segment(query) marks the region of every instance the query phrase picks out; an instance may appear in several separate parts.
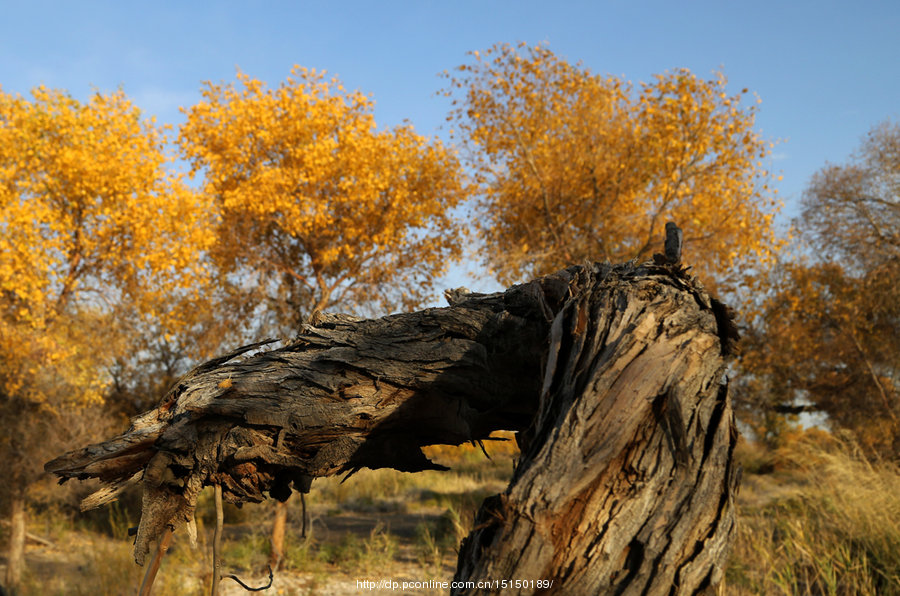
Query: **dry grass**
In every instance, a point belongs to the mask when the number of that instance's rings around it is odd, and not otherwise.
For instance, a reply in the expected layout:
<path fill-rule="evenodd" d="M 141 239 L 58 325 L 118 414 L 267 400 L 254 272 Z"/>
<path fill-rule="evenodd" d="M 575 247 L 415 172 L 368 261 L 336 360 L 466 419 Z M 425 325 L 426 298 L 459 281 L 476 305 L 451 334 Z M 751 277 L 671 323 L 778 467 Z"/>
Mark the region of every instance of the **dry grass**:
<path fill-rule="evenodd" d="M 888 462 L 867 462 L 851 443 L 820 432 L 800 434 L 782 450 L 771 453 L 749 443 L 740 444 L 738 454 L 745 469 L 736 539 L 729 561 L 723 594 L 870 595 L 900 594 L 900 469 Z M 278 576 L 281 594 L 356 593 L 352 578 L 404 576 L 412 580 L 449 579 L 455 566 L 457 545 L 470 529 L 474 513 L 483 498 L 503 489 L 511 475 L 514 443 L 488 443 L 489 461 L 477 447 L 431 448 L 428 455 L 453 468 L 453 472 L 408 474 L 387 470 L 365 470 L 343 483 L 337 478 L 316 480 L 309 500 L 313 518 L 311 535 L 300 539 L 295 502 L 287 540 L 286 567 Z M 132 563 L 126 528 L 135 522 L 137 512 L 122 505 L 74 523 L 54 510 L 32 518 L 30 530 L 54 540 L 65 552 L 47 554 L 32 545 L 24 595 L 90 594 L 105 595 L 133 593 L 144 571 Z M 273 509 L 266 505 L 226 511 L 225 566 L 247 578 L 259 578 L 269 551 L 267 533 Z M 200 594 L 208 591 L 209 569 L 208 543 L 203 543 L 204 525 L 208 533 L 213 511 L 205 494 L 199 507 L 200 549 L 192 550 L 179 535 L 157 578 L 157 594 Z"/>
<path fill-rule="evenodd" d="M 772 471 L 765 475 L 750 474 L 745 478 L 736 540 L 727 571 L 727 594 L 855 595 L 867 596 L 900 594 L 900 470 L 890 462 L 868 462 L 851 441 L 835 439 L 821 431 L 802 435 L 778 452 L 771 455 Z"/>

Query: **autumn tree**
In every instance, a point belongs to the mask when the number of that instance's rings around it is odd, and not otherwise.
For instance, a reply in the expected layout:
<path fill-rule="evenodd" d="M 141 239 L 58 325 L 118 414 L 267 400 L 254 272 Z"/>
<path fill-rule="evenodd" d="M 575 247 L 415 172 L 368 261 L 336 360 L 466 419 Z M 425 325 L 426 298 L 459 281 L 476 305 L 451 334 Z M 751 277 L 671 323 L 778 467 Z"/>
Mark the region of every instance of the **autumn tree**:
<path fill-rule="evenodd" d="M 805 249 L 797 260 L 783 264 L 770 279 L 772 288 L 763 304 L 762 313 L 749 337 L 742 363 L 747 373 L 738 401 L 762 432 L 777 438 L 779 414 L 814 411 L 826 414 L 832 427 L 852 430 L 870 453 L 876 452 L 896 458 L 900 453 L 900 294 L 896 280 L 900 277 L 900 124 L 885 122 L 870 130 L 860 149 L 843 165 L 828 164 L 813 177 L 803 197 L 803 210 L 796 224 Z"/>
<path fill-rule="evenodd" d="M 120 92 L 94 95 L 83 103 L 63 92 L 40 87 L 33 90 L 30 99 L 0 91 L 0 349 L 0 410 L 4 431 L 0 444 L 4 477 L 3 497 L 11 514 L 12 529 L 6 584 L 14 587 L 21 575 L 27 491 L 40 471 L 40 449 L 69 428 L 60 422 L 66 410 L 101 401 L 110 379 L 97 371 L 112 361 L 115 342 L 110 340 L 111 317 L 123 303 L 145 321 L 156 320 L 176 334 L 184 321 L 179 311 L 161 311 L 163 297 L 179 296 L 186 300 L 196 293 L 205 274 L 196 257 L 209 241 L 207 215 L 200 198 L 168 171 L 162 131 L 151 122 L 141 120 L 139 110 Z"/>
<path fill-rule="evenodd" d="M 597 75 L 581 65 L 572 65 L 543 46 L 495 45 L 485 52 L 471 52 L 473 62 L 457 67 L 444 93 L 452 99 L 451 134 L 465 145 L 482 193 L 476 221 L 487 248 L 485 259 L 503 283 L 542 274 L 581 260 L 646 258 L 660 249 L 661 227 L 668 218 L 683 226 L 686 250 L 703 257 L 694 259 L 705 281 L 729 282 L 737 262 L 768 258 L 777 244 L 771 222 L 778 207 L 764 163 L 771 147 L 754 130 L 755 107 L 741 105 L 742 94 L 729 94 L 722 73 L 706 81 L 684 69 L 666 73 L 636 87 L 618 77 Z"/>
<path fill-rule="evenodd" d="M 259 320 L 262 332 L 293 336 L 312 313 L 333 307 L 359 312 L 410 309 L 430 297 L 434 281 L 460 253 L 459 230 L 449 213 L 465 196 L 458 159 L 437 140 L 425 139 L 406 124 L 386 131 L 376 129 L 372 99 L 361 93 L 346 91 L 337 77 L 326 78 L 325 73 L 295 66 L 286 82 L 273 89 L 243 73 L 237 73 L 238 85 L 206 84 L 202 101 L 186 111 L 187 120 L 180 130 L 179 144 L 195 175 L 203 174 L 203 189 L 222 215 L 211 256 L 239 297 L 231 305 L 247 319 Z M 278 566 L 287 514 L 284 501 L 277 506 L 272 545 L 273 563 Z"/>
<path fill-rule="evenodd" d="M 323 72 L 295 67 L 287 81 L 273 89 L 245 74 L 238 73 L 238 85 L 206 84 L 202 101 L 189 109 L 179 139 L 183 155 L 191 164 L 193 174 L 202 174 L 204 191 L 222 212 L 213 258 L 223 271 L 249 291 L 243 305 L 252 307 L 278 329 L 293 334 L 310 313 L 338 304 L 347 309 L 373 308 L 377 310 L 413 307 L 430 295 L 434 281 L 450 260 L 459 256 L 458 232 L 448 212 L 465 196 L 457 158 L 439 142 L 419 135 L 408 125 L 378 131 L 373 116 L 374 101 L 362 93 L 346 91 L 337 78 L 327 78 Z"/>

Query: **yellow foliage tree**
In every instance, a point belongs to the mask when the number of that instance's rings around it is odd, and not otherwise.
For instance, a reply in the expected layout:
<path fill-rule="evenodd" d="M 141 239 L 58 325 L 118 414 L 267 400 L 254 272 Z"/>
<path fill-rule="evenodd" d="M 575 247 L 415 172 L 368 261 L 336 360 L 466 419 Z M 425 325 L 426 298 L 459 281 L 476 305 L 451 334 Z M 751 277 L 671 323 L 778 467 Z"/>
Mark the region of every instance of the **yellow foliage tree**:
<path fill-rule="evenodd" d="M 620 261 L 661 252 L 662 226 L 670 219 L 682 226 L 691 264 L 709 281 L 727 282 L 732 268 L 745 257 L 768 258 L 777 244 L 771 221 L 778 207 L 763 164 L 770 148 L 753 130 L 755 107 L 742 108 L 739 95 L 728 95 L 723 74 L 705 81 L 683 69 L 661 75 L 637 88 L 615 76 L 598 76 L 580 65 L 571 65 L 545 47 L 496 45 L 484 52 L 472 52 L 473 62 L 458 67 L 444 93 L 453 99 L 452 134 L 468 147 L 481 188 L 479 227 L 489 249 L 486 260 L 503 283 L 553 271 L 584 259 Z"/>
<path fill-rule="evenodd" d="M 417 135 L 410 126 L 376 131 L 372 99 L 358 92 L 346 92 L 338 79 L 296 66 L 287 81 L 272 89 L 245 74 L 238 73 L 239 86 L 208 83 L 203 92 L 204 100 L 187 110 L 187 122 L 182 126 L 179 139 L 184 157 L 192 163 L 192 173 L 203 173 L 206 193 L 213 198 L 222 216 L 213 257 L 230 279 L 259 290 L 256 308 L 274 318 L 275 328 L 291 332 L 312 312 L 337 304 L 351 308 L 410 308 L 422 302 L 449 260 L 459 256 L 459 233 L 449 213 L 465 196 L 457 158 L 439 142 Z"/>
<path fill-rule="evenodd" d="M 189 109 L 179 137 L 183 156 L 191 162 L 193 174 L 203 173 L 205 190 L 221 214 L 217 243 L 210 254 L 239 298 L 230 307 L 247 321 L 249 313 L 269 332 L 291 335 L 314 312 L 333 306 L 365 311 L 415 307 L 430 295 L 435 280 L 460 253 L 460 230 L 449 213 L 466 196 L 459 161 L 437 140 L 427 140 L 408 126 L 378 131 L 373 117 L 373 100 L 359 92 L 347 92 L 337 78 L 325 79 L 325 73 L 295 66 L 286 82 L 273 89 L 243 73 L 237 75 L 239 86 L 208 83 L 203 92 L 204 100 Z M 287 511 L 284 503 L 277 508 L 272 535 L 272 564 L 277 567 L 282 553 Z"/>
<path fill-rule="evenodd" d="M 0 444 L 6 485 L 4 492 L 14 516 L 14 540 L 10 540 L 9 584 L 15 584 L 19 576 L 26 490 L 40 470 L 39 448 L 52 439 L 53 419 L 63 408 L 99 401 L 106 387 L 99 367 L 110 362 L 107 319 L 122 304 L 148 321 L 165 317 L 165 326 L 177 331 L 182 317 L 176 312 L 161 312 L 160 304 L 176 295 L 186 299 L 197 292 L 205 273 L 197 258 L 210 239 L 208 210 L 203 208 L 202 199 L 168 171 L 162 130 L 140 118 L 140 111 L 121 93 L 95 94 L 84 104 L 61 91 L 35 88 L 30 99 L 0 91 L 0 367 L 0 409 L 4 431 Z"/>
<path fill-rule="evenodd" d="M 802 201 L 803 211 L 797 225 L 805 257 L 782 265 L 767 279 L 769 291 L 761 302 L 760 314 L 747 331 L 741 365 L 745 373 L 739 383 L 736 401 L 761 436 L 777 443 L 785 413 L 814 412 L 825 415 L 832 428 L 852 431 L 867 452 L 900 460 L 900 287 L 897 282 L 900 272 L 900 124 L 886 122 L 874 127 L 848 163 L 823 167 L 812 179 Z"/>

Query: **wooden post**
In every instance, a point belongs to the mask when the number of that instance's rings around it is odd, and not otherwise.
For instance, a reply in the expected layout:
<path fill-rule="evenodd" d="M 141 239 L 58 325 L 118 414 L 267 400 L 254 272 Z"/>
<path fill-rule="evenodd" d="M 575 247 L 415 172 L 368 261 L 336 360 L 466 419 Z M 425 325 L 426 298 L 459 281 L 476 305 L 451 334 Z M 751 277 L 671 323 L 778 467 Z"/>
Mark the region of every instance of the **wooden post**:
<path fill-rule="evenodd" d="M 224 517 L 223 512 L 222 489 L 220 484 L 216 484 L 214 489 L 215 493 L 216 524 L 214 533 L 213 548 L 213 570 L 211 586 L 211 596 L 218 596 L 219 592 L 219 586 L 222 575 L 221 572 L 221 547 Z"/>
<path fill-rule="evenodd" d="M 275 513 L 270 540 L 271 550 L 268 565 L 274 570 L 279 570 L 284 554 L 284 542 L 288 513 L 288 501 L 277 501 L 275 505 Z"/>
<path fill-rule="evenodd" d="M 173 530 L 169 526 L 162 534 L 159 539 L 156 552 L 146 571 L 141 585 L 139 591 L 139 596 L 150 596 L 155 579 L 161 564 L 161 560 L 167 551 L 173 537 Z"/>

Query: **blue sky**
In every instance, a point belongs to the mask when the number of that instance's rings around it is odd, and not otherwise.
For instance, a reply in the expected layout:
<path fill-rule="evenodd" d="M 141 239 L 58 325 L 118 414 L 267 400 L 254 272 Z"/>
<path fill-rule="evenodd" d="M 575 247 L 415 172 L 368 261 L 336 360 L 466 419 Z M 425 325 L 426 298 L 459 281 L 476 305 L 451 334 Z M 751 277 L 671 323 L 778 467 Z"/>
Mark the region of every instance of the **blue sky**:
<path fill-rule="evenodd" d="M 4 2 L 0 24 L 0 84 L 4 91 L 25 94 L 37 84 L 66 89 L 82 100 L 95 88 L 106 92 L 121 87 L 141 108 L 174 125 L 183 120 L 177 108 L 197 102 L 202 81 L 234 81 L 235 68 L 274 85 L 285 79 L 294 63 L 339 75 L 346 87 L 374 95 L 378 125 L 391 126 L 408 119 L 420 133 L 439 136 L 449 104 L 434 94 L 444 85 L 438 74 L 466 61 L 468 51 L 484 49 L 498 42 L 547 43 L 552 51 L 595 72 L 618 75 L 637 83 L 665 70 L 686 67 L 703 77 L 721 68 L 734 92 L 746 87 L 761 98 L 756 128 L 768 139 L 780 141 L 774 150 L 772 168 L 784 176 L 778 187 L 788 215 L 796 214 L 796 204 L 810 176 L 827 162 L 843 162 L 869 128 L 886 118 L 900 119 L 900 0 L 731 2 L 727 1 L 506 1 L 232 2 L 31 2 Z"/>

